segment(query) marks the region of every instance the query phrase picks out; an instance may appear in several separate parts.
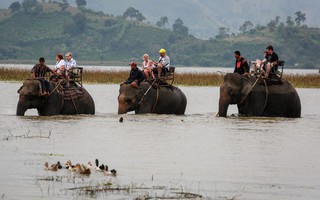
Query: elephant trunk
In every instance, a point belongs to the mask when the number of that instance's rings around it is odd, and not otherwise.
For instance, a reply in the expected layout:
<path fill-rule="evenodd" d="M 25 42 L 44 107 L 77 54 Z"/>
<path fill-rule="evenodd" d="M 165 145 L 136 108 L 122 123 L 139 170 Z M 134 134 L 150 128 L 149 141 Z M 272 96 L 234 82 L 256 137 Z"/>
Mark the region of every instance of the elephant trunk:
<path fill-rule="evenodd" d="M 220 117 L 226 117 L 227 115 L 227 113 L 228 107 L 231 102 L 231 98 L 226 91 L 223 91 L 223 88 L 220 88 L 220 92 L 219 105 L 219 109 L 218 113 Z"/>
<path fill-rule="evenodd" d="M 119 103 L 118 110 L 118 114 L 123 114 L 127 113 L 128 107 L 127 109 L 127 105 L 124 103 Z"/>
<path fill-rule="evenodd" d="M 26 105 L 23 105 L 25 104 L 19 101 L 17 106 L 16 115 L 19 116 L 24 116 L 25 113 L 28 108 Z"/>
<path fill-rule="evenodd" d="M 125 96 L 122 94 L 123 95 L 119 95 L 118 100 L 118 114 L 124 114 L 128 112 L 128 105 L 125 100 Z"/>

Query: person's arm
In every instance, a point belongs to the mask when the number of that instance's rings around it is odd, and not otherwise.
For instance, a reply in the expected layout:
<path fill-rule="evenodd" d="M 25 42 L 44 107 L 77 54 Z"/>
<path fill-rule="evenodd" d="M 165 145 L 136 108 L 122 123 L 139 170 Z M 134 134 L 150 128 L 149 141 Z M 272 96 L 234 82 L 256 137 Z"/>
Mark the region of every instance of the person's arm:
<path fill-rule="evenodd" d="M 68 70 L 72 70 L 72 69 L 77 67 L 77 64 L 75 60 L 73 59 L 71 63 L 71 65 Z"/>
<path fill-rule="evenodd" d="M 244 60 L 243 66 L 245 70 L 245 73 L 243 74 L 248 74 L 250 69 L 249 65 L 247 61 L 248 60 Z"/>
<path fill-rule="evenodd" d="M 139 71 L 139 73 L 137 75 L 137 80 L 136 78 L 137 83 L 139 83 L 143 81 L 144 80 L 144 76 L 142 72 L 143 71 Z"/>
<path fill-rule="evenodd" d="M 169 67 L 170 65 L 170 59 L 167 55 L 163 60 L 162 62 L 162 66 L 165 67 Z"/>
<path fill-rule="evenodd" d="M 60 66 L 59 69 L 60 71 L 64 71 L 66 69 L 65 64 L 64 64 Z"/>
<path fill-rule="evenodd" d="M 32 74 L 32 78 L 35 79 L 36 77 L 36 65 L 32 68 L 31 72 Z"/>
<path fill-rule="evenodd" d="M 277 65 L 278 63 L 279 58 L 277 54 L 275 54 L 274 59 L 273 65 Z"/>

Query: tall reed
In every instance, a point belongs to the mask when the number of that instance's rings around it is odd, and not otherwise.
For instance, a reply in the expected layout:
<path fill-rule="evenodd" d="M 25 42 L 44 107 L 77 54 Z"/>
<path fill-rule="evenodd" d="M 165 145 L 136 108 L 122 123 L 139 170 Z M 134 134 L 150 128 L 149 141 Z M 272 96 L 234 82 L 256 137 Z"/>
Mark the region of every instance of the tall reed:
<path fill-rule="evenodd" d="M 222 84 L 224 75 L 217 73 L 177 73 L 176 71 L 174 83 L 176 85 L 202 86 L 218 86 Z M 118 84 L 122 82 L 129 77 L 129 71 L 120 71 L 112 70 L 114 71 L 92 70 L 85 70 L 83 74 L 83 82 L 86 83 L 93 84 L 97 83 L 104 84 Z M 320 88 L 320 74 L 284 74 L 283 78 L 291 82 L 295 87 L 302 88 Z M 5 81 L 22 81 L 28 78 L 31 78 L 31 74 L 30 70 L 13 68 L 0 68 L 0 80 Z"/>

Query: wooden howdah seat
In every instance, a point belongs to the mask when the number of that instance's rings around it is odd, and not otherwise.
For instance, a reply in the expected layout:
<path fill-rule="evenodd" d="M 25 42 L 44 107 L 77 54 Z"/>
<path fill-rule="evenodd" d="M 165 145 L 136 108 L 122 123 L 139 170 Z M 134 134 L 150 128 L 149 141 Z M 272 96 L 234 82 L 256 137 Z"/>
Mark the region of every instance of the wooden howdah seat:
<path fill-rule="evenodd" d="M 278 60 L 278 65 L 272 68 L 270 74 L 274 74 L 280 79 L 281 79 L 283 74 L 283 70 L 285 62 L 284 60 Z"/>
<path fill-rule="evenodd" d="M 172 85 L 174 81 L 175 69 L 175 67 L 170 66 L 168 70 L 168 71 L 165 72 L 161 78 L 165 80 L 167 83 L 169 80 L 170 84 L 171 85 Z"/>
<path fill-rule="evenodd" d="M 74 67 L 72 70 L 68 71 L 68 73 L 70 77 L 70 81 L 72 81 L 76 84 L 78 84 L 82 89 L 82 77 L 83 67 Z"/>
<path fill-rule="evenodd" d="M 83 87 L 82 82 L 83 67 L 74 67 L 73 69 L 68 71 L 69 78 L 69 82 L 73 82 L 73 83 L 78 85 L 82 88 Z M 46 74 L 45 79 L 49 81 L 51 74 L 52 76 L 51 72 L 46 72 Z M 64 76 L 63 78 L 65 78 Z"/>
<path fill-rule="evenodd" d="M 273 77 L 275 76 L 280 80 L 282 78 L 283 72 L 285 61 L 283 60 L 278 60 L 278 65 L 272 68 L 270 72 L 269 77 Z M 264 64 L 263 68 L 265 72 L 266 70 L 266 66 Z M 250 64 L 255 64 L 255 61 L 251 61 Z M 262 73 L 259 70 L 258 68 L 258 73 Z"/>

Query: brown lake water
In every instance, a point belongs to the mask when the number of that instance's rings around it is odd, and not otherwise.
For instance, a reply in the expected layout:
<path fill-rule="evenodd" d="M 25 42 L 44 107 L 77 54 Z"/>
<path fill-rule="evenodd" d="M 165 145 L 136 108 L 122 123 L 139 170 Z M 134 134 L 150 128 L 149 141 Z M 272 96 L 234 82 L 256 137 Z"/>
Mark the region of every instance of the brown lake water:
<path fill-rule="evenodd" d="M 180 192 L 189 192 L 199 194 L 205 199 L 320 199 L 320 108 L 319 104 L 320 89 L 297 89 L 302 103 L 302 117 L 298 119 L 272 118 L 248 118 L 238 117 L 218 118 L 214 116 L 218 109 L 219 87 L 180 87 L 187 97 L 188 103 L 185 116 L 161 115 L 136 115 L 132 113 L 121 115 L 124 119 L 124 123 L 119 123 L 120 115 L 117 115 L 117 107 L 118 85 L 84 85 L 96 101 L 96 116 L 68 116 L 38 117 L 36 110 L 29 110 L 24 117 L 15 116 L 16 106 L 19 96 L 16 92 L 21 85 L 20 83 L 0 82 L 0 199 L 133 199 L 144 196 L 155 197 L 178 198 Z M 70 159 L 73 163 L 93 162 L 96 158 L 119 172 L 116 177 L 106 176 L 94 170 L 90 176 L 81 176 L 65 169 L 54 172 L 44 170 L 43 165 L 46 160 L 51 164 L 59 161 L 63 163 Z M 74 187 L 93 186 L 107 183 L 114 187 L 131 188 L 124 191 L 113 191 L 85 192 L 81 190 L 67 190 Z M 238 112 L 235 106 L 230 106 L 228 115 Z M 51 132 L 50 138 L 41 138 L 38 136 L 47 136 Z M 29 138 L 15 137 L 29 134 Z"/>

